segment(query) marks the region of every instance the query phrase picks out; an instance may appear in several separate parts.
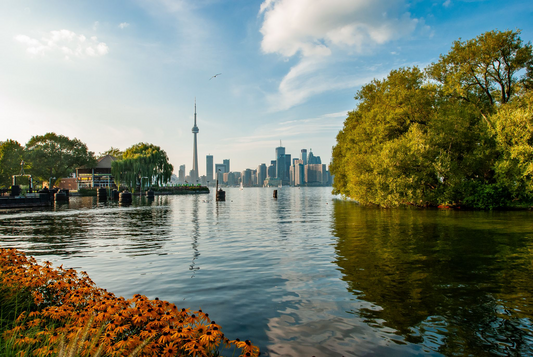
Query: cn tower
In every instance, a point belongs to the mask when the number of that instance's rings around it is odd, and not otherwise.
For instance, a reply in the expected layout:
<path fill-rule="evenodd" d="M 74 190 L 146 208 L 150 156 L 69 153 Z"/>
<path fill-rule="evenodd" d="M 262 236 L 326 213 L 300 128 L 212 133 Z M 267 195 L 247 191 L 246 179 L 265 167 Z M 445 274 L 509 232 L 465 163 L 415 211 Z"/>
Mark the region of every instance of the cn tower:
<path fill-rule="evenodd" d="M 192 169 L 191 176 L 192 183 L 197 183 L 195 182 L 199 179 L 198 164 L 197 141 L 197 135 L 199 131 L 199 128 L 197 127 L 196 120 L 196 99 L 195 99 L 194 120 L 194 125 L 192 129 L 192 133 L 194 134 L 193 159 L 193 165 Z"/>

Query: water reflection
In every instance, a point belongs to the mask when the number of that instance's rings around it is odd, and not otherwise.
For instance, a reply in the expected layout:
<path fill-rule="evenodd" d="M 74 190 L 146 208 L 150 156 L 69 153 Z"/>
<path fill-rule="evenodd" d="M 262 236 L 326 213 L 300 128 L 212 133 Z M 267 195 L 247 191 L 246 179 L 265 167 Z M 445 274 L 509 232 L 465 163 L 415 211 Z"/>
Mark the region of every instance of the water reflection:
<path fill-rule="evenodd" d="M 201 268 L 195 264 L 196 259 L 200 256 L 199 249 L 198 251 L 199 242 L 198 242 L 200 234 L 200 224 L 199 220 L 198 211 L 199 197 L 195 196 L 193 201 L 191 221 L 193 229 L 192 230 L 192 241 L 191 246 L 193 251 L 193 255 L 190 267 L 189 268 L 192 272 L 191 278 L 194 278 L 196 271 Z"/>
<path fill-rule="evenodd" d="M 32 255 L 85 256 L 91 256 L 95 254 L 95 248 L 119 245 L 124 252 L 131 256 L 150 254 L 162 249 L 165 243 L 171 237 L 171 209 L 166 196 L 160 196 L 153 202 L 137 198 L 133 205 L 128 207 L 119 207 L 117 202 L 111 201 L 100 202 L 94 197 L 72 197 L 69 204 L 55 205 L 49 209 L 40 211 L 22 210 L 0 216 L 0 235 L 2 242 L 10 244 L 10 246 L 21 249 Z"/>
<path fill-rule="evenodd" d="M 368 325 L 378 329 L 388 329 L 401 340 L 418 344 L 447 355 L 516 355 L 533 353 L 532 323 L 533 309 L 531 305 L 533 288 L 533 245 L 530 228 L 524 231 L 524 224 L 514 224 L 531 218 L 529 212 L 471 212 L 400 210 L 384 210 L 361 208 L 350 202 L 335 201 L 333 216 L 333 233 L 338 239 L 336 247 L 338 265 L 349 290 L 356 297 L 371 304 L 348 311 L 362 319 Z"/>

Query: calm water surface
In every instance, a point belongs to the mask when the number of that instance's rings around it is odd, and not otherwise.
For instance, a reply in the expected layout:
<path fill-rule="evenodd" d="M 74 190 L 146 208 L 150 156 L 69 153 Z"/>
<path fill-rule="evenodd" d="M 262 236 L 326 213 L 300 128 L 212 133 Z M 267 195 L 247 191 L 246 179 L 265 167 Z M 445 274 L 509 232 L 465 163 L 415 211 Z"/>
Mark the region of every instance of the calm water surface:
<path fill-rule="evenodd" d="M 482 356 L 533 355 L 533 212 L 468 212 L 406 209 L 386 210 L 362 208 L 353 203 L 336 199 L 327 188 L 281 188 L 278 200 L 272 199 L 272 189 L 227 189 L 227 202 L 214 202 L 214 195 L 160 196 L 151 202 L 138 198 L 131 207 L 120 207 L 115 203 L 98 203 L 95 198 L 72 198 L 70 204 L 39 211 L 0 212 L 0 246 L 18 248 L 39 259 L 86 271 L 97 285 L 126 298 L 138 293 L 176 303 L 180 307 L 201 308 L 220 324 L 228 338 L 250 339 L 268 356 L 370 356 L 463 355 Z"/>

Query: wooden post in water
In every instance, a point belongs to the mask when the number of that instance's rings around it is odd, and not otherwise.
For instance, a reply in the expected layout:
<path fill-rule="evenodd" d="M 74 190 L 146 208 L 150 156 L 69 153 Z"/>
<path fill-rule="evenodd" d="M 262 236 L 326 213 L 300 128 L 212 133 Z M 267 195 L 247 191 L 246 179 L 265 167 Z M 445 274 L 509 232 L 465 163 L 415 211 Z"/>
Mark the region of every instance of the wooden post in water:
<path fill-rule="evenodd" d="M 225 191 L 221 190 L 223 189 L 218 189 L 218 180 L 217 178 L 216 185 L 216 201 L 225 201 Z"/>
<path fill-rule="evenodd" d="M 278 192 L 279 191 L 275 190 L 273 192 L 273 198 L 276 199 L 278 198 Z"/>

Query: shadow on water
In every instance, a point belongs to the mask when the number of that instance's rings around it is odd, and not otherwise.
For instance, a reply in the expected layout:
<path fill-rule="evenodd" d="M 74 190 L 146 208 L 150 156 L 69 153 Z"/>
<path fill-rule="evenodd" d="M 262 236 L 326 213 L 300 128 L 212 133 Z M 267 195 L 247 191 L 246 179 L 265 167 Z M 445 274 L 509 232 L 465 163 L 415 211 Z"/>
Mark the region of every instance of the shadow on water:
<path fill-rule="evenodd" d="M 362 208 L 351 202 L 335 201 L 332 222 L 334 236 L 338 238 L 336 246 L 337 263 L 348 289 L 357 299 L 369 302 L 369 306 L 349 311 L 376 329 L 390 329 L 398 338 L 398 343 L 414 343 L 445 355 L 533 355 L 533 304 L 533 229 L 529 223 L 533 215 L 529 212 L 466 212 L 406 209 L 400 210 L 385 210 Z"/>

